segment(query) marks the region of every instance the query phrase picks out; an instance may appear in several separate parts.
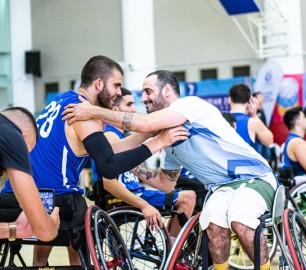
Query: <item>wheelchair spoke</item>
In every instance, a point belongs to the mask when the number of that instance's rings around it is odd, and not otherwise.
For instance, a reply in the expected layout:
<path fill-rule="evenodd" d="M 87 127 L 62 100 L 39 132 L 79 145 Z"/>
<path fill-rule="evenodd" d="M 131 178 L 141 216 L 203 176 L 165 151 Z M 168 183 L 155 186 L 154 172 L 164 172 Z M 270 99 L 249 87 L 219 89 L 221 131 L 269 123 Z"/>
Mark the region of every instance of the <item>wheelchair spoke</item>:
<path fill-rule="evenodd" d="M 169 244 L 170 239 L 167 238 L 167 234 L 162 229 L 158 229 L 158 231 L 152 231 L 146 226 L 146 222 L 141 212 L 134 208 L 126 206 L 124 211 L 119 209 L 108 212 L 117 225 L 124 240 L 131 257 L 133 264 L 136 269 L 164 269 L 163 267 L 168 253 L 170 249 Z"/>

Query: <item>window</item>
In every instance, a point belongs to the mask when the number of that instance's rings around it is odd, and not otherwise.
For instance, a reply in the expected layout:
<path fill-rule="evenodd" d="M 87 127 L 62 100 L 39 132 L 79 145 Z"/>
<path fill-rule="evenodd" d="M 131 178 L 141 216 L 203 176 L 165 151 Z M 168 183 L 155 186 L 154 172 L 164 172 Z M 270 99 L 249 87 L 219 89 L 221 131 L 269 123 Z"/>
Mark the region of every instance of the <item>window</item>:
<path fill-rule="evenodd" d="M 218 77 L 218 73 L 216 68 L 212 68 L 214 69 L 204 69 L 200 70 L 200 76 L 201 80 L 208 79 L 217 79 Z"/>
<path fill-rule="evenodd" d="M 75 80 L 71 80 L 70 83 L 70 89 L 77 91 L 79 89 L 81 82 L 81 80 L 79 79 Z"/>
<path fill-rule="evenodd" d="M 57 93 L 58 93 L 59 89 L 59 83 L 57 82 L 54 82 L 50 83 L 45 83 L 45 103 L 48 104 L 49 104 Z"/>
<path fill-rule="evenodd" d="M 74 90 L 74 85 L 75 87 L 76 80 L 71 80 L 70 83 L 70 89 Z"/>
<path fill-rule="evenodd" d="M 176 72 L 172 72 L 177 78 L 179 81 L 186 81 L 185 71 L 180 71 Z"/>
<path fill-rule="evenodd" d="M 59 90 L 59 83 L 57 82 L 53 82 L 49 83 L 45 83 L 45 93 L 54 92 L 58 92 Z"/>
<path fill-rule="evenodd" d="M 249 76 L 250 76 L 250 66 L 236 66 L 238 67 L 233 67 L 233 77 Z"/>

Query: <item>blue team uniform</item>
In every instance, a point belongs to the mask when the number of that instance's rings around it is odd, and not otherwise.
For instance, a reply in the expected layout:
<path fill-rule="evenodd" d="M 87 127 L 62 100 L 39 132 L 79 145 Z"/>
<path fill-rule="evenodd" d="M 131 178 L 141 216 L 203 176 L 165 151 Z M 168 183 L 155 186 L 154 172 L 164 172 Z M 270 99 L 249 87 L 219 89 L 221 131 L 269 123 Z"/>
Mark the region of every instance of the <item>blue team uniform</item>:
<path fill-rule="evenodd" d="M 254 148 L 255 146 L 255 144 L 251 139 L 249 135 L 248 128 L 248 123 L 251 117 L 249 115 L 242 113 L 230 113 L 233 114 L 236 118 L 236 130 L 239 135 L 251 146 Z"/>
<path fill-rule="evenodd" d="M 49 188 L 54 189 L 56 195 L 67 193 L 76 192 L 83 194 L 84 191 L 78 186 L 79 176 L 89 157 L 88 155 L 82 156 L 76 156 L 70 147 L 65 134 L 65 121 L 62 121 L 61 115 L 65 106 L 71 103 L 79 103 L 78 94 L 71 90 L 59 94 L 53 99 L 51 103 L 46 106 L 36 121 L 37 123 L 39 135 L 39 139 L 33 150 L 30 154 L 31 162 L 33 166 L 33 174 L 35 182 L 38 188 Z M 5 186 L 1 192 L 13 192 L 9 181 L 6 181 Z"/>
<path fill-rule="evenodd" d="M 303 138 L 295 134 L 291 133 L 290 132 L 286 140 L 283 153 L 283 159 L 284 163 L 282 167 L 286 168 L 287 167 L 292 167 L 294 176 L 298 176 L 305 175 L 306 173 L 306 172 L 300 164 L 299 162 L 290 160 L 290 159 L 287 153 L 287 148 L 290 141 L 294 138 L 299 138 L 303 140 Z"/>

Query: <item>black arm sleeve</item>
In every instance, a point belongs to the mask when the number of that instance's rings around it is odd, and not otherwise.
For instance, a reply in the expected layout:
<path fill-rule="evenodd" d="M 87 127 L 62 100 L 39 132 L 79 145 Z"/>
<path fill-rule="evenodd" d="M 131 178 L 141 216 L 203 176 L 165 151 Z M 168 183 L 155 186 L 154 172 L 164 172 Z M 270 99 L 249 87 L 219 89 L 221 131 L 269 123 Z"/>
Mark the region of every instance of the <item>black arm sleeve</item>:
<path fill-rule="evenodd" d="M 144 145 L 142 145 L 134 149 L 115 154 L 114 153 L 110 144 L 103 133 L 104 132 L 95 132 L 90 135 L 83 140 L 84 146 L 88 153 L 94 161 L 96 165 L 97 170 L 100 175 L 109 179 L 117 178 L 120 174 L 130 170 L 140 164 L 151 156 L 152 154 L 148 147 Z"/>

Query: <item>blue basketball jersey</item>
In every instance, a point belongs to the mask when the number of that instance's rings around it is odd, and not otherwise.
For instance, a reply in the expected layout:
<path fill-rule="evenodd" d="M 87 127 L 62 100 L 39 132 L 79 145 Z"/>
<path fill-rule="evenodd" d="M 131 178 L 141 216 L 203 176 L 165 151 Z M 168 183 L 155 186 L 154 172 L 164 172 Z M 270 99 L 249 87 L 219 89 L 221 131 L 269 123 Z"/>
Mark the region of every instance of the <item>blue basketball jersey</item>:
<path fill-rule="evenodd" d="M 84 167 L 89 156 L 76 156 L 70 147 L 65 132 L 65 121 L 62 121 L 62 113 L 65 106 L 71 103 L 79 103 L 78 94 L 70 89 L 69 91 L 58 94 L 54 98 L 44 109 L 36 121 L 38 128 L 39 139 L 36 145 L 30 154 L 31 161 L 33 169 L 33 174 L 35 182 L 38 188 L 50 188 L 54 189 L 56 194 L 75 192 L 83 193 L 83 189 L 78 186 L 80 172 Z M 7 180 L 6 189 L 7 191 L 10 187 Z"/>
<path fill-rule="evenodd" d="M 200 181 L 209 189 L 230 182 L 240 180 L 245 180 L 255 178 L 261 178 L 267 181 L 275 188 L 277 184 L 271 169 L 266 160 L 262 157 L 250 146 L 241 137 L 226 121 L 219 110 L 214 106 L 207 102 L 195 96 L 187 96 L 189 97 L 180 98 L 171 104 L 166 110 L 173 110 L 185 117 L 188 121 L 184 123 L 184 127 L 189 131 L 190 135 L 186 141 L 177 142 L 164 150 L 161 159 L 161 168 L 168 170 L 177 170 L 182 166 L 186 169 Z"/>
<path fill-rule="evenodd" d="M 289 134 L 286 140 L 283 152 L 283 161 L 284 163 L 282 167 L 292 167 L 294 176 L 298 176 L 305 175 L 306 173 L 306 172 L 299 162 L 295 161 L 292 161 L 289 157 L 287 153 L 287 148 L 290 141 L 294 138 L 299 138 L 303 140 L 303 138 L 293 133 L 289 133 Z"/>
<path fill-rule="evenodd" d="M 129 190 L 137 195 L 141 195 L 145 189 L 145 187 L 139 183 L 139 181 L 138 177 L 129 171 L 119 175 L 118 180 L 120 182 Z M 124 134 L 118 130 L 118 129 L 113 126 L 107 124 L 104 130 L 104 133 L 109 132 L 113 132 L 121 139 L 125 138 Z"/>
<path fill-rule="evenodd" d="M 249 115 L 242 113 L 232 113 L 236 118 L 236 130 L 239 135 L 251 146 L 254 148 L 255 146 L 255 144 L 251 139 L 249 135 L 248 128 L 248 124 L 250 117 Z"/>

